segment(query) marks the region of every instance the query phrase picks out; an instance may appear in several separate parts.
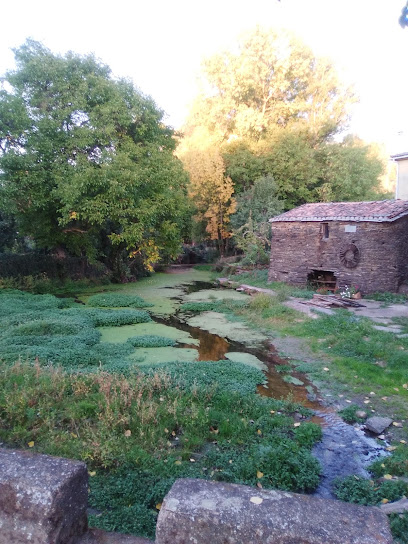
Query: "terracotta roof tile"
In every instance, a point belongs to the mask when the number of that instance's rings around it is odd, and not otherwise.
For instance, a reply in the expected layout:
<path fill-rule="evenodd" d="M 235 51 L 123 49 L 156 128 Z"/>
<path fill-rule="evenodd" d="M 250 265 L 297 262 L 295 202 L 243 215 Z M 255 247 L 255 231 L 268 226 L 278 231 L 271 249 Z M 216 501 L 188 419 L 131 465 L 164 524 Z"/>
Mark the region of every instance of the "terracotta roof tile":
<path fill-rule="evenodd" d="M 408 200 L 382 200 L 384 201 L 348 202 L 316 203 L 305 204 L 275 217 L 271 218 L 269 222 L 315 221 L 354 221 L 359 222 L 363 221 L 376 222 L 392 222 L 408 214 Z"/>

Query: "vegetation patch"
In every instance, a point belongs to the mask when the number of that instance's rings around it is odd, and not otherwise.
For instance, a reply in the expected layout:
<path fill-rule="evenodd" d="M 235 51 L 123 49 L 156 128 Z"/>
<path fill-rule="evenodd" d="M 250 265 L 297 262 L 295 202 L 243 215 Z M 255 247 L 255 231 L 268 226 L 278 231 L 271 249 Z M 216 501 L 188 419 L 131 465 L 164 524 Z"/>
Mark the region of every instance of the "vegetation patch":
<path fill-rule="evenodd" d="M 350 424 L 357 423 L 362 423 L 364 422 L 366 418 L 364 416 L 363 418 L 358 416 L 356 412 L 361 411 L 361 409 L 358 405 L 352 404 L 339 411 L 338 413 L 346 423 Z"/>
<path fill-rule="evenodd" d="M 351 475 L 344 479 L 336 482 L 334 492 L 337 498 L 344 501 L 362 505 L 373 506 L 379 506 L 384 503 L 396 501 L 408 495 L 408 482 L 397 480 L 390 480 L 381 482 L 377 482 L 357 476 Z M 389 515 L 389 519 L 391 531 L 394 538 L 394 542 L 404 544 L 408 544 L 408 512 L 401 514 L 393 514 Z"/>
<path fill-rule="evenodd" d="M 99 294 L 93 295 L 88 298 L 87 303 L 88 306 L 97 307 L 103 307 L 116 308 L 123 307 L 142 308 L 151 307 L 154 305 L 147 302 L 140 297 L 136 295 L 130 295 L 119 293 L 101 293 Z"/>
<path fill-rule="evenodd" d="M 157 347 L 174 346 L 176 343 L 174 339 L 168 338 L 163 336 L 153 335 L 144 335 L 131 337 L 127 340 L 133 347 L 143 347 L 147 348 L 152 347 Z"/>
<path fill-rule="evenodd" d="M 85 460 L 89 466 L 91 492 L 89 504 L 101 512 L 91 518 L 92 524 L 107 529 L 152 537 L 159 505 L 176 478 L 187 476 L 299 491 L 313 490 L 318 484 L 320 468 L 318 462 L 310 454 L 311 445 L 320 438 L 320 428 L 308 422 L 295 427 L 292 415 L 296 410 L 308 416 L 308 410 L 294 403 L 260 397 L 254 394 L 256 384 L 262 380 L 263 374 L 257 369 L 229 361 L 211 362 L 157 364 L 126 376 L 98 371 L 93 374 L 67 374 L 53 367 L 41 368 L 39 364 L 2 365 L 0 385 L 0 440 L 16 447 L 31 447 L 35 451 Z"/>

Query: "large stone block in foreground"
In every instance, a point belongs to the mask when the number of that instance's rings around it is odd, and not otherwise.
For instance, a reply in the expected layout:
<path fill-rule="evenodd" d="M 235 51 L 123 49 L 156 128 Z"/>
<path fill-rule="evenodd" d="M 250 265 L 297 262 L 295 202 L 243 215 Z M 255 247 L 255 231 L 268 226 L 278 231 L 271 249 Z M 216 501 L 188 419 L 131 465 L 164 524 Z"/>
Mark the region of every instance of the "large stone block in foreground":
<path fill-rule="evenodd" d="M 0 544 L 74 544 L 87 528 L 88 475 L 86 465 L 81 462 L 44 455 L 37 455 L 30 452 L 0 449 Z"/>
<path fill-rule="evenodd" d="M 378 508 L 352 505 L 338 501 L 317 498 L 309 496 L 274 490 L 261 490 L 245 486 L 189 479 L 181 479 L 176 481 L 164 501 L 159 515 L 156 533 L 156 544 L 340 544 L 384 544 L 392 543 L 387 517 Z"/>

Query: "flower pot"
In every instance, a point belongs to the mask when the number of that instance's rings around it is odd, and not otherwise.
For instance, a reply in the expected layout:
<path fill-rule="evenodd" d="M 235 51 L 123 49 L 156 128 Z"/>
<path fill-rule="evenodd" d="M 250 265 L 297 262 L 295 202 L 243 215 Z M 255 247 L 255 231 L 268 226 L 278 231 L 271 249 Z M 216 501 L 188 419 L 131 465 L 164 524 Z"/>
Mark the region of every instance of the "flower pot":
<path fill-rule="evenodd" d="M 352 294 L 351 297 L 353 299 L 361 299 L 362 297 L 361 293 L 359 292 Z"/>

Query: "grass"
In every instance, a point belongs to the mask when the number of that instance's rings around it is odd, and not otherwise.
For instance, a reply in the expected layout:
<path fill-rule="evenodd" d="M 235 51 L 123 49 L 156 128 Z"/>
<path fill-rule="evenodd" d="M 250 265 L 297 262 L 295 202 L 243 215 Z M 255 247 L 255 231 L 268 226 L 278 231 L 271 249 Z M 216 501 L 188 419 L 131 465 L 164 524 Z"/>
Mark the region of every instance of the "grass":
<path fill-rule="evenodd" d="M 284 300 L 290 297 L 296 297 L 300 298 L 311 299 L 315 291 L 311 289 L 294 287 L 282 282 L 268 282 L 268 269 L 255 269 L 254 270 L 243 272 L 236 274 L 230 275 L 229 279 L 240 284 L 248 284 L 257 287 L 270 289 L 276 291 L 278 296 L 283 300 Z"/>
<path fill-rule="evenodd" d="M 295 491 L 313 490 L 318 484 L 320 468 L 318 462 L 310 455 L 310 448 L 321 435 L 319 426 L 306 422 L 294 428 L 293 411 L 308 412 L 294 403 L 263 398 L 254 394 L 255 386 L 263 376 L 257 369 L 226 361 L 218 363 L 196 363 L 197 369 L 191 369 L 191 365 L 160 365 L 126 376 L 103 372 L 91 374 L 68 374 L 59 369 L 26 363 L 1 366 L 0 397 L 0 439 L 13 447 L 31 447 L 35 451 L 84 460 L 88 465 L 91 476 L 90 504 L 102 513 L 92 517 L 92 524 L 99 527 L 153 537 L 157 506 L 176 478 L 188 476 L 253 485 L 259 483 L 265 488 L 275 487 Z"/>
<path fill-rule="evenodd" d="M 344 501 L 367 506 L 379 506 L 383 503 L 396 501 L 408 495 L 408 483 L 400 480 L 377 481 L 366 479 L 355 475 L 351 475 L 346 478 L 336 482 L 334 491 L 337 498 Z M 408 512 L 401 514 L 393 514 L 389 515 L 390 527 L 395 543 L 408 544 Z"/>

